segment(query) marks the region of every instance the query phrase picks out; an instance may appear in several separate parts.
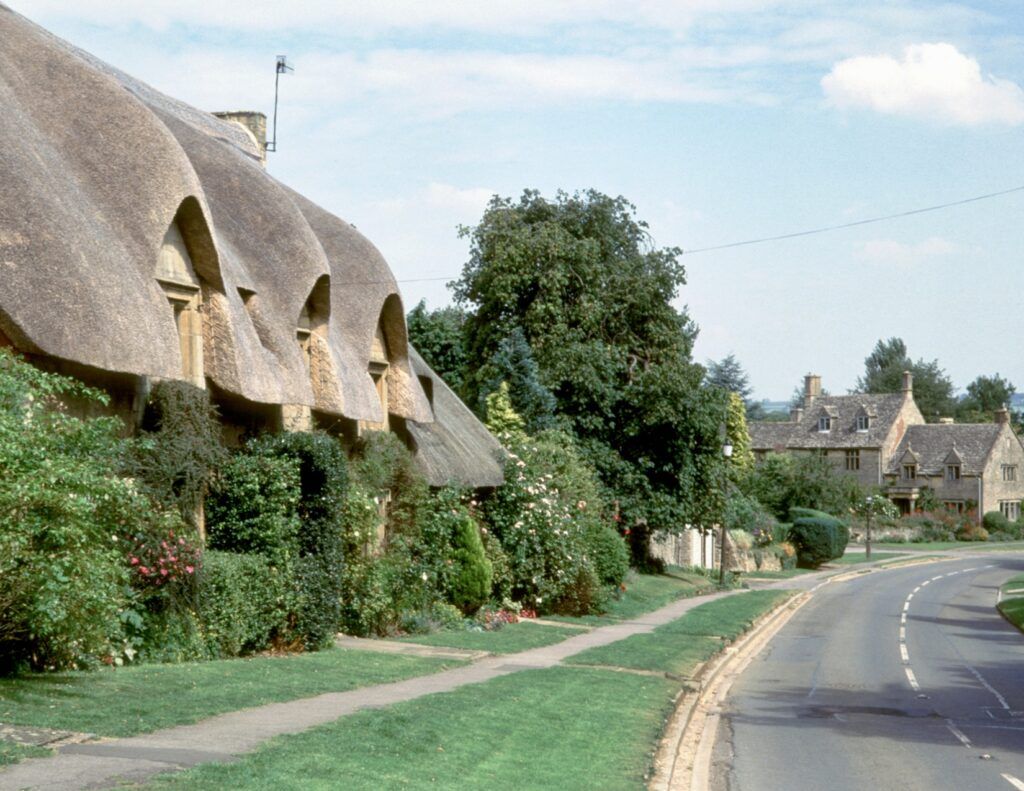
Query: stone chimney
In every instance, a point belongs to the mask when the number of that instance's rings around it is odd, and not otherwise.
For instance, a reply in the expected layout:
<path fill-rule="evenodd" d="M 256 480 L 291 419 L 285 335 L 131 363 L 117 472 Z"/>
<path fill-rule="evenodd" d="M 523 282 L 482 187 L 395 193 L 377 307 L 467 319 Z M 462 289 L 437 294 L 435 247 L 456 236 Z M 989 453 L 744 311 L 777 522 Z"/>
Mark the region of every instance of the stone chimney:
<path fill-rule="evenodd" d="M 804 412 L 803 408 L 797 407 L 792 407 L 790 410 L 790 421 L 793 423 L 799 423 L 802 419 Z"/>
<path fill-rule="evenodd" d="M 913 377 L 912 373 L 908 371 L 904 371 L 903 374 L 902 392 L 905 394 L 913 394 Z"/>
<path fill-rule="evenodd" d="M 1008 424 L 1010 421 L 1010 414 L 1006 404 L 994 412 L 996 424 Z"/>
<path fill-rule="evenodd" d="M 940 417 L 938 420 L 938 424 L 943 425 L 950 425 L 955 423 L 954 417 Z"/>
<path fill-rule="evenodd" d="M 804 404 L 804 409 L 810 409 L 813 405 L 815 399 L 821 395 L 821 379 L 820 375 L 810 374 L 805 375 Z"/>
<path fill-rule="evenodd" d="M 212 114 L 223 120 L 237 124 L 247 131 L 253 140 L 253 153 L 258 155 L 260 163 L 265 169 L 266 165 L 267 143 L 267 122 L 266 115 L 260 112 L 252 111 L 221 111 Z"/>

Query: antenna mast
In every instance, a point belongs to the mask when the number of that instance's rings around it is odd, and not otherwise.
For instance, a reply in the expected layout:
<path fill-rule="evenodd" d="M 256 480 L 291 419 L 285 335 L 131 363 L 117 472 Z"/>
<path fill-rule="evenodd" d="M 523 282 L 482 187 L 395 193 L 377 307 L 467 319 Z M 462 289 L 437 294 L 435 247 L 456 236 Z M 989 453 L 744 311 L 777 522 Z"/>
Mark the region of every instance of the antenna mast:
<path fill-rule="evenodd" d="M 278 109 L 279 81 L 281 75 L 295 70 L 288 63 L 285 55 L 278 55 L 276 62 L 275 87 L 273 122 L 272 128 L 273 132 L 272 139 L 266 143 L 266 152 L 276 152 L 277 113 Z"/>

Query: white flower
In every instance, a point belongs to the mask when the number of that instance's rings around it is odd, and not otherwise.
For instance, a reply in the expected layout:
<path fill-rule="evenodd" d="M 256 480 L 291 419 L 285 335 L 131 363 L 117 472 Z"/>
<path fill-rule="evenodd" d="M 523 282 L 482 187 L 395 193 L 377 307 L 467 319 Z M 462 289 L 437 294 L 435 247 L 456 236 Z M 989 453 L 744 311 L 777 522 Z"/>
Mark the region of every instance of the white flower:
<path fill-rule="evenodd" d="M 425 570 L 421 575 L 421 579 L 425 582 L 428 581 L 428 574 Z"/>

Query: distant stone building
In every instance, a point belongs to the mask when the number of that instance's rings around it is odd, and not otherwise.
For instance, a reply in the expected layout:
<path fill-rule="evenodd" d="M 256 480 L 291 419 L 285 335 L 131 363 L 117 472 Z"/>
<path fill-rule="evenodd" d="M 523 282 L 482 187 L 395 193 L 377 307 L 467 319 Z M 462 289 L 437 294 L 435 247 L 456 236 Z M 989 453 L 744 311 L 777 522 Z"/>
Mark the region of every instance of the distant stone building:
<path fill-rule="evenodd" d="M 403 437 L 432 485 L 497 486 L 503 480 L 500 444 L 409 346 L 399 286 L 382 255 L 355 227 L 281 184 L 265 171 L 265 119 L 257 113 L 209 114 L 167 96 L 61 40 L 0 4 L 0 258 L 0 347 L 13 347 L 36 365 L 76 376 L 111 393 L 111 411 L 130 425 L 138 423 L 152 382 L 162 379 L 184 380 L 209 391 L 221 414 L 228 443 L 257 430 L 322 428 L 351 443 L 364 430 L 389 430 Z"/>
<path fill-rule="evenodd" d="M 954 424 L 950 419 L 927 425 L 914 400 L 912 374 L 904 373 L 902 393 L 886 394 L 822 395 L 820 377 L 812 374 L 806 377 L 803 406 L 792 409 L 789 422 L 750 422 L 751 446 L 757 460 L 772 452 L 816 453 L 830 461 L 839 471 L 852 475 L 863 485 L 882 486 L 904 514 L 912 512 L 928 490 L 946 508 L 960 512 L 976 507 L 979 516 L 995 509 L 1016 520 L 1024 494 L 1024 447 L 1010 425 L 1008 409 L 998 410 L 993 424 Z"/>

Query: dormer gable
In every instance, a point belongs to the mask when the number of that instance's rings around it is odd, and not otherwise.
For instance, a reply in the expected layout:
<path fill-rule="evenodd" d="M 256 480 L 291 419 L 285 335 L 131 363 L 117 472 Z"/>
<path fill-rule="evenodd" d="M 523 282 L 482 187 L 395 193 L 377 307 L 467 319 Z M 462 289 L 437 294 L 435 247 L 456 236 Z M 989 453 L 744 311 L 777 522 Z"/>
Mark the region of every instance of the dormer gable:
<path fill-rule="evenodd" d="M 855 430 L 859 432 L 866 432 L 872 428 L 877 418 L 877 413 L 872 405 L 862 403 L 855 416 Z"/>

